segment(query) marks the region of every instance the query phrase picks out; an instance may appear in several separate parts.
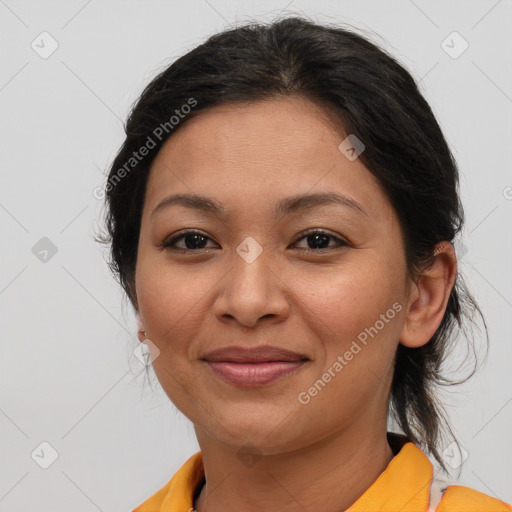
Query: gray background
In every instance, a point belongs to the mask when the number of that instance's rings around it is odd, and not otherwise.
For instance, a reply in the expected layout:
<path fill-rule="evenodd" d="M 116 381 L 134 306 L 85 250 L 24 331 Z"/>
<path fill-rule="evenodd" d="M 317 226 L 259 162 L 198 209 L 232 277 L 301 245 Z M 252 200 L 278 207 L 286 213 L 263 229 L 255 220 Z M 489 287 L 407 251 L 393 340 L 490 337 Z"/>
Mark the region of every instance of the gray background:
<path fill-rule="evenodd" d="M 461 195 L 468 220 L 459 246 L 460 268 L 486 315 L 491 342 L 488 361 L 475 379 L 446 393 L 449 416 L 468 456 L 459 482 L 512 503 L 512 381 L 510 372 L 512 299 L 511 261 L 512 179 L 510 150 L 512 110 L 512 1 L 332 1 L 229 1 L 225 0 L 157 1 L 40 1 L 0 0 L 0 174 L 0 221 L 2 241 L 0 276 L 1 352 L 0 361 L 0 511 L 59 510 L 120 512 L 130 510 L 165 484 L 186 459 L 198 449 L 191 423 L 172 406 L 153 375 L 149 382 L 133 351 L 138 345 L 135 320 L 107 268 L 101 248 L 91 240 L 101 220 L 102 204 L 92 191 L 105 182 L 103 174 L 123 140 L 122 121 L 145 84 L 165 66 L 218 30 L 253 19 L 270 20 L 280 13 L 302 13 L 317 21 L 351 23 L 398 58 L 413 74 L 437 116 L 461 169 Z M 47 441 L 59 456 L 47 470 L 40 465 L 51 462 L 52 448 L 40 444 Z M 465 43 L 450 33 L 457 31 L 470 46 L 455 59 Z M 55 40 L 57 51 L 43 59 Z"/>

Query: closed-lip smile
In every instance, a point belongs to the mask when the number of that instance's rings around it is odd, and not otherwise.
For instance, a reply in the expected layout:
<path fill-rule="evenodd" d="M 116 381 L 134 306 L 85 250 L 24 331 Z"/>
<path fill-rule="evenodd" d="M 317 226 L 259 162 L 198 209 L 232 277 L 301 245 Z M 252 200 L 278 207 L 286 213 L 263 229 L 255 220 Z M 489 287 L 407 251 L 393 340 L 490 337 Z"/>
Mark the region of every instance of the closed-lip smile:
<path fill-rule="evenodd" d="M 212 351 L 201 357 L 216 375 L 228 382 L 240 386 L 258 386 L 265 385 L 296 372 L 300 368 L 310 359 L 303 354 L 286 349 L 268 345 L 250 348 L 238 346 L 231 346 Z"/>
<path fill-rule="evenodd" d="M 241 363 L 248 362 L 256 362 L 287 361 L 299 361 L 308 359 L 305 355 L 281 348 L 267 345 L 251 348 L 239 346 L 232 346 L 215 350 L 208 353 L 201 358 L 205 360 L 217 362 L 221 361 L 226 362 L 237 362 Z"/>

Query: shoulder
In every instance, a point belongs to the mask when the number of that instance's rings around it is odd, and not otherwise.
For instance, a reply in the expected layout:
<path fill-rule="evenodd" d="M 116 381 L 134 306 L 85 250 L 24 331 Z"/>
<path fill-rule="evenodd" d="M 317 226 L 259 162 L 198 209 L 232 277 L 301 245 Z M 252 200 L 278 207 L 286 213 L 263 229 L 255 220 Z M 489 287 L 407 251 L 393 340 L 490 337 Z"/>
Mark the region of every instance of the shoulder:
<path fill-rule="evenodd" d="M 449 485 L 443 495 L 440 502 L 434 512 L 512 512 L 512 505 L 500 500 L 468 487 L 457 485 Z"/>
<path fill-rule="evenodd" d="M 174 475 L 167 483 L 167 484 L 131 512 L 154 512 L 172 510 L 182 510 L 187 511 L 193 509 L 194 494 L 198 487 L 204 479 L 204 469 L 202 461 L 202 453 L 199 451 L 187 459 Z"/>

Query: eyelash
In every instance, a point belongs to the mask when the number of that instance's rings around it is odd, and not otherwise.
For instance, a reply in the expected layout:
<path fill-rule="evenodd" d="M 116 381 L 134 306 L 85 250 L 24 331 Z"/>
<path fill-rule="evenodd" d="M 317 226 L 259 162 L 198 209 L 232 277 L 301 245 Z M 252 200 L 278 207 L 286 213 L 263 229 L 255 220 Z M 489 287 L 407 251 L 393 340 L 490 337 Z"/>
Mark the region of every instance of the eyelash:
<path fill-rule="evenodd" d="M 168 239 L 158 245 L 160 248 L 182 253 L 198 253 L 205 250 L 209 248 L 197 249 L 186 249 L 174 247 L 177 242 L 188 235 L 199 235 L 206 239 L 211 239 L 199 231 L 190 229 L 180 232 L 178 235 Z M 324 253 L 324 252 L 350 245 L 347 241 L 333 235 L 325 230 L 319 229 L 314 229 L 310 230 L 307 230 L 300 233 L 294 244 L 310 235 L 319 234 L 324 235 L 338 242 L 338 247 L 319 249 L 299 249 L 302 251 L 310 253 Z"/>

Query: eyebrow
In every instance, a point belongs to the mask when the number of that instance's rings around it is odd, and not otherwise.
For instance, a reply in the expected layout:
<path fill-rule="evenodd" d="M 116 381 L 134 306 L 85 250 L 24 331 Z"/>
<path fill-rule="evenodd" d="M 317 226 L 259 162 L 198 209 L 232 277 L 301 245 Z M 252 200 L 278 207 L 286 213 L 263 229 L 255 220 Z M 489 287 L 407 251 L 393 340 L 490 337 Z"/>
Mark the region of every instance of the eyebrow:
<path fill-rule="evenodd" d="M 274 212 L 277 219 L 294 213 L 307 211 L 322 206 L 333 204 L 341 205 L 349 208 L 369 218 L 369 216 L 360 203 L 350 197 L 333 193 L 316 193 L 312 194 L 302 194 L 286 198 L 280 201 L 276 206 Z M 175 194 L 166 197 L 155 207 L 150 216 L 152 219 L 156 213 L 173 205 L 177 205 L 192 209 L 201 211 L 207 214 L 219 217 L 227 217 L 228 213 L 222 204 L 212 198 L 205 196 L 193 194 Z"/>

